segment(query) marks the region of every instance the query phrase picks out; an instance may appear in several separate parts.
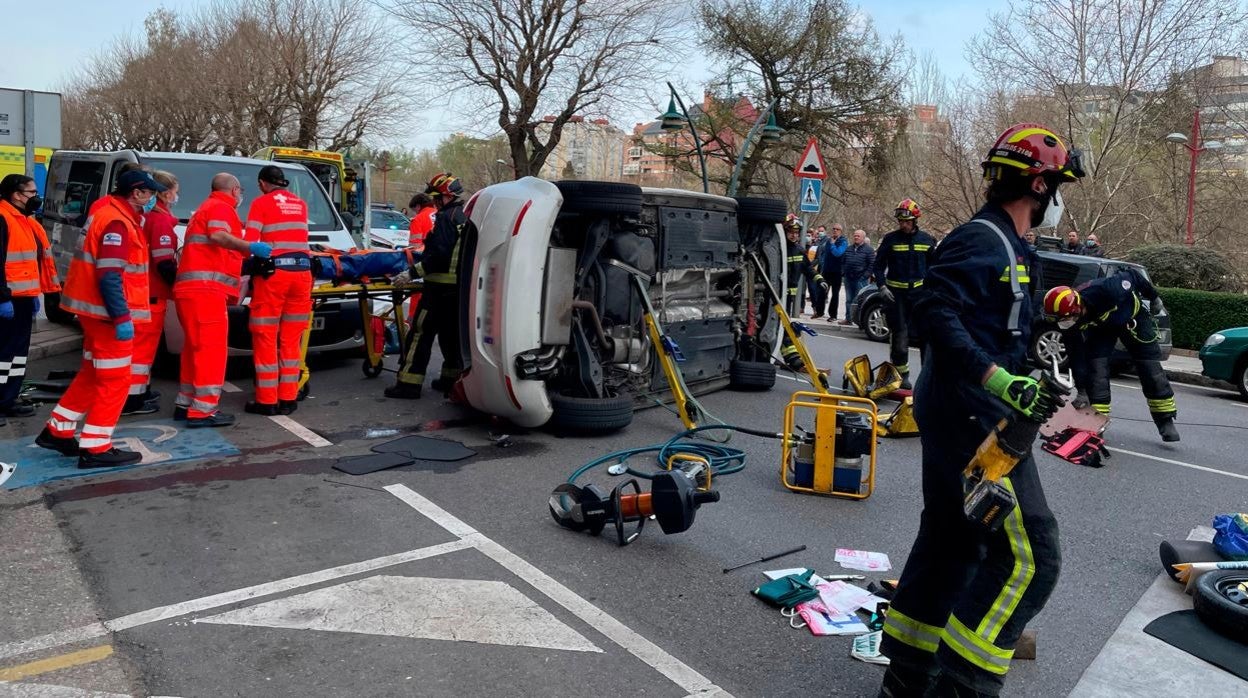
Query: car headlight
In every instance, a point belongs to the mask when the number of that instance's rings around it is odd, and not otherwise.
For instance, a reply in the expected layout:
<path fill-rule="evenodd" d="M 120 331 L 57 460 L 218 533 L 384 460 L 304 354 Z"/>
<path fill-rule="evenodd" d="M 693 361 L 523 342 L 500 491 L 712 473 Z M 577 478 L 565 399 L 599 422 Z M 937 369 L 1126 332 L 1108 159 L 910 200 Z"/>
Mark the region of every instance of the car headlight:
<path fill-rule="evenodd" d="M 1216 346 L 1220 344 L 1226 340 L 1225 336 L 1219 333 L 1214 333 L 1208 337 L 1204 345 L 1208 347 Z"/>

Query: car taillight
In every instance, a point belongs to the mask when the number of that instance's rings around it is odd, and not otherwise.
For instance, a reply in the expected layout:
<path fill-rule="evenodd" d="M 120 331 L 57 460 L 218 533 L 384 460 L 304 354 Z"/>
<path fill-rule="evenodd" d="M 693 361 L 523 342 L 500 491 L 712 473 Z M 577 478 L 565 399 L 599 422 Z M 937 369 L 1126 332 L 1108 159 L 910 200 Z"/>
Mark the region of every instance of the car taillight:
<path fill-rule="evenodd" d="M 528 199 L 521 209 L 517 217 L 513 227 L 512 236 L 516 236 L 520 230 L 523 219 L 534 201 Z"/>
<path fill-rule="evenodd" d="M 510 376 L 504 376 L 505 380 L 505 386 L 507 390 L 509 398 L 517 410 L 522 411 L 522 407 L 514 391 L 513 385 Z"/>
<path fill-rule="evenodd" d="M 481 192 L 477 192 L 470 198 L 464 209 L 464 214 L 466 217 L 470 217 L 475 206 L 475 204 Z"/>

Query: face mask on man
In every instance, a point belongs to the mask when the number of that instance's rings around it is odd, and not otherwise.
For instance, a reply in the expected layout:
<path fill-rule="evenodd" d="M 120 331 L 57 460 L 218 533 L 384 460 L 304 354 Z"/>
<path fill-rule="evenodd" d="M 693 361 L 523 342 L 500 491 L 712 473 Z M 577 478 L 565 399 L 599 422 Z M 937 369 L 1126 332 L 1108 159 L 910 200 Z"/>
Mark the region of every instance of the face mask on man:
<path fill-rule="evenodd" d="M 144 213 L 148 213 L 152 211 L 156 206 L 157 198 L 153 193 L 147 201 L 143 204 L 142 209 Z"/>
<path fill-rule="evenodd" d="M 1032 214 L 1032 227 L 1037 228 L 1052 228 L 1057 226 L 1061 221 L 1062 216 L 1064 212 L 1064 203 L 1060 191 L 1056 191 L 1050 199 Z"/>
<path fill-rule="evenodd" d="M 28 198 L 24 206 L 24 210 L 26 214 L 31 215 L 35 214 L 41 207 L 43 203 L 43 199 L 39 195 L 35 195 Z"/>

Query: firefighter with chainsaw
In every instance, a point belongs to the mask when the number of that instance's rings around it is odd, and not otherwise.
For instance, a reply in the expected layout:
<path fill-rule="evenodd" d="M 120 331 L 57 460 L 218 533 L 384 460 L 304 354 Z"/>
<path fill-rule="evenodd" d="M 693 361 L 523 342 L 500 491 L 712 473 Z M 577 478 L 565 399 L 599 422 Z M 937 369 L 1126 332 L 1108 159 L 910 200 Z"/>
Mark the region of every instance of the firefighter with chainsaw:
<path fill-rule="evenodd" d="M 306 202 L 287 189 L 289 185 L 280 167 L 269 165 L 262 168 L 257 177 L 261 194 L 250 205 L 245 226 L 246 240 L 263 242 L 271 253 L 267 263 L 253 265 L 249 324 L 252 336 L 256 394 L 244 407 L 247 412 L 269 416 L 292 413 L 296 410 L 303 352 L 303 338 L 311 323 L 313 303 L 311 292 L 313 282 L 308 237 L 308 215 Z"/>
<path fill-rule="evenodd" d="M 440 376 L 431 383 L 433 390 L 448 393 L 463 371 L 459 337 L 459 287 L 457 277 L 462 231 L 468 220 L 464 212 L 463 187 L 461 181 L 450 173 L 439 173 L 430 180 L 426 190 L 438 208 L 433 227 L 426 237 L 423 259 L 411 269 L 397 276 L 395 282 L 401 285 L 415 278 L 423 278 L 424 286 L 407 339 L 407 351 L 400 364 L 396 383 L 383 392 L 388 397 L 402 399 L 420 399 L 435 337 L 438 342 L 443 360 Z"/>
<path fill-rule="evenodd" d="M 193 214 L 187 225 L 181 258 L 173 290 L 175 305 L 185 339 L 181 356 L 180 389 L 175 402 L 174 420 L 187 420 L 187 427 L 223 427 L 234 423 L 234 416 L 219 411 L 219 403 L 225 379 L 228 356 L 228 306 L 237 301 L 241 284 L 240 269 L 247 254 L 263 258 L 268 257 L 271 249 L 265 242 L 246 242 L 237 210 L 244 191 L 235 175 L 219 173 L 211 179 L 211 193 Z"/>
<path fill-rule="evenodd" d="M 967 518 L 963 472 L 1001 420 L 1026 419 L 1042 423 L 1054 414 L 1062 402 L 1046 383 L 1025 375 L 1032 315 L 1029 252 L 1021 235 L 1060 214 L 1059 185 L 1083 176 L 1077 152 L 1072 153 L 1052 131 L 1033 124 L 1021 124 L 1004 131 L 981 164 L 987 181 L 986 204 L 971 220 L 952 231 L 934 254 L 923 285 L 914 291 L 915 318 L 926 342 L 923 369 L 916 382 L 915 409 L 922 445 L 923 508 L 918 535 L 904 569 L 885 626 L 881 650 L 891 661 L 880 692 L 881 697 L 999 695 L 1018 639 L 1027 623 L 1042 609 L 1056 583 L 1060 566 L 1057 524 L 1047 504 L 1029 443 L 1000 486 L 1014 497 L 1001 526 L 993 530 Z"/>
<path fill-rule="evenodd" d="M 791 318 L 795 320 L 800 317 L 803 307 L 803 296 L 799 292 L 799 279 L 805 279 L 807 289 L 813 289 L 817 286 L 826 289 L 827 285 L 822 276 L 815 267 L 815 263 L 811 260 L 801 242 L 802 224 L 797 215 L 791 213 L 786 216 L 784 226 L 787 243 L 786 253 L 787 273 L 786 310 Z M 798 351 L 786 334 L 781 347 L 781 355 L 786 364 L 793 370 L 799 372 L 804 371 L 804 364 Z"/>
<path fill-rule="evenodd" d="M 1093 280 L 1073 289 L 1068 286 L 1058 286 L 1048 291 L 1044 299 L 1045 317 L 1065 330 L 1063 338 L 1069 349 L 1077 384 L 1098 413 L 1108 416 L 1111 410 L 1111 399 L 1109 362 L 1117 342 L 1121 341 L 1134 363 L 1153 420 L 1163 441 L 1176 442 L 1181 439 L 1175 424 L 1177 409 L 1172 388 L 1162 368 L 1157 326 L 1153 317 L 1161 313 L 1164 306 L 1156 290 L 1147 278 L 1135 268 L 1128 267 L 1106 277 Z"/>
<path fill-rule="evenodd" d="M 80 369 L 55 408 L 35 444 L 77 458 L 79 468 L 113 467 L 138 463 L 142 454 L 113 447 L 112 436 L 129 391 L 135 324 L 150 321 L 148 274 L 149 249 L 142 228 L 142 211 L 164 187 L 145 171 L 130 171 L 120 175 L 106 202 L 93 215 L 69 267 L 60 307 L 78 316 L 83 335 L 83 358 Z M 81 439 L 73 438 L 80 422 L 82 426 Z"/>
<path fill-rule="evenodd" d="M 901 389 L 912 389 L 909 377 L 909 352 L 910 332 L 914 316 L 914 292 L 923 286 L 926 272 L 936 248 L 936 240 L 928 233 L 919 229 L 918 221 L 922 212 L 916 201 L 906 198 L 897 205 L 894 214 L 898 222 L 898 228 L 884 236 L 877 251 L 873 273 L 881 295 L 889 302 L 886 307 L 887 319 L 890 331 L 890 359 L 902 377 Z"/>

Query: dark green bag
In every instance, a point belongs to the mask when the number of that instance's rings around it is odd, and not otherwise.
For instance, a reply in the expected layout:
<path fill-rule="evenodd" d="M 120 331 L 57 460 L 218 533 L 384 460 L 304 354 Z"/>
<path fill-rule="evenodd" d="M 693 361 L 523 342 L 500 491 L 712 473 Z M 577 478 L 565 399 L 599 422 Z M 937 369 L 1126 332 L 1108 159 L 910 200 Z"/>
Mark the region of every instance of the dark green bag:
<path fill-rule="evenodd" d="M 810 583 L 810 578 L 813 574 L 813 570 L 808 570 L 802 573 L 790 575 L 767 582 L 754 589 L 752 593 L 769 604 L 781 608 L 791 608 L 801 603 L 819 597 L 819 591 Z"/>

